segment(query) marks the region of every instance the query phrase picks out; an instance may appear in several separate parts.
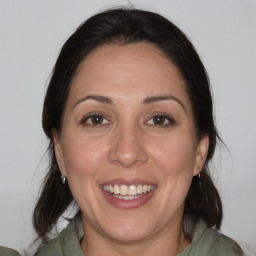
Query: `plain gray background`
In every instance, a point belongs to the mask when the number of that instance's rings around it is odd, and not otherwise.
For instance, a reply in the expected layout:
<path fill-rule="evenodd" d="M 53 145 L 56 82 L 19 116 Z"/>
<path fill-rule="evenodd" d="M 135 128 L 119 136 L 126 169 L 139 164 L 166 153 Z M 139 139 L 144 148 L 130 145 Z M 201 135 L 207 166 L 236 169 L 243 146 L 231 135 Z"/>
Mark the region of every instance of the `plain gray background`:
<path fill-rule="evenodd" d="M 44 154 L 47 147 L 47 142 L 41 127 L 41 113 L 44 94 L 49 76 L 61 46 L 76 27 L 86 18 L 107 7 L 126 4 L 126 1 L 118 1 L 96 0 L 91 1 L 79 0 L 46 0 L 42 1 L 28 0 L 0 0 L 0 206 L 0 244 L 20 250 L 29 246 L 35 236 L 31 223 L 32 210 L 47 166 L 47 158 Z M 222 232 L 240 241 L 246 241 L 256 252 L 256 185 L 256 99 L 255 79 L 256 71 L 256 0 L 250 0 L 160 0 L 156 1 L 140 0 L 129 1 L 136 7 L 158 12 L 170 19 L 184 31 L 192 41 L 197 49 L 208 71 L 213 89 L 215 104 L 215 112 L 218 129 L 229 150 L 222 146 L 219 148 L 212 166 L 212 174 L 221 193 L 224 206 L 224 219 Z"/>

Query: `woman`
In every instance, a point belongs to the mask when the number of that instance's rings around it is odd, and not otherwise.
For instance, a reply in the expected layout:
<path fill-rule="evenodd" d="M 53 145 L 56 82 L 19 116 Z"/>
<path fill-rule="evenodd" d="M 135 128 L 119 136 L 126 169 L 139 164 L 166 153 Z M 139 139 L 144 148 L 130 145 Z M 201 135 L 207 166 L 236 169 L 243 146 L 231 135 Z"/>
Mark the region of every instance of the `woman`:
<path fill-rule="evenodd" d="M 205 69 L 192 45 L 183 33 L 169 21 L 155 13 L 131 9 L 114 9 L 93 16 L 80 26 L 64 45 L 56 62 L 45 99 L 43 113 L 43 128 L 50 141 L 49 148 L 51 163 L 41 194 L 35 209 L 33 219 L 35 229 L 43 243 L 36 255 L 87 255 L 131 255 L 226 255 L 243 255 L 240 247 L 231 239 L 217 232 L 221 225 L 222 209 L 220 197 L 208 173 L 208 163 L 213 156 L 218 135 L 213 119 L 211 94 Z M 50 232 L 60 217 L 74 201 L 80 209 L 64 230 L 54 239 L 49 241 Z"/>

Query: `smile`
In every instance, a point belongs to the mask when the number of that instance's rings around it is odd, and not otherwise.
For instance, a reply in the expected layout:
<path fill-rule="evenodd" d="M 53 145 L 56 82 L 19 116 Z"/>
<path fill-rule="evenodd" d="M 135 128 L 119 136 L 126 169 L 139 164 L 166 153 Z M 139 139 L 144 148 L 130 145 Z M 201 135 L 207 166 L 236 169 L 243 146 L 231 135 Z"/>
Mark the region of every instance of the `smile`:
<path fill-rule="evenodd" d="M 154 186 L 150 185 L 129 185 L 131 186 L 124 185 L 120 185 L 114 184 L 116 185 L 105 185 L 102 187 L 104 191 L 105 191 L 114 197 L 124 200 L 132 200 L 142 196 L 149 193 L 150 192 L 154 189 Z"/>

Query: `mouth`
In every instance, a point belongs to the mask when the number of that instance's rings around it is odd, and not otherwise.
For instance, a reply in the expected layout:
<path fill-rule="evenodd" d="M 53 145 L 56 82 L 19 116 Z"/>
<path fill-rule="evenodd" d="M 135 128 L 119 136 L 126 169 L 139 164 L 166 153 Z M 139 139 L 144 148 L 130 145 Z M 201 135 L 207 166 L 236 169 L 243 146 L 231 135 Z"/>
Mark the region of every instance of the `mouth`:
<path fill-rule="evenodd" d="M 122 184 L 123 185 L 115 184 L 109 184 L 107 185 L 103 185 L 102 188 L 105 192 L 114 197 L 121 200 L 133 200 L 146 195 L 153 191 L 155 187 L 151 185 L 141 185 L 143 184 L 135 185 L 129 185 L 129 186 Z"/>

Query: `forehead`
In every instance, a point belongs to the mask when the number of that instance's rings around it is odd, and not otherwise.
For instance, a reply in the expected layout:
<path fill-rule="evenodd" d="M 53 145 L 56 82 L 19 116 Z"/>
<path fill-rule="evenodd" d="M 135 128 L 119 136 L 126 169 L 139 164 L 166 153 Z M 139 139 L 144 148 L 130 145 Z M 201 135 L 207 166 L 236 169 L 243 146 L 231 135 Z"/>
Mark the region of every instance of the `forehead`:
<path fill-rule="evenodd" d="M 139 96 L 149 96 L 163 94 L 174 94 L 185 101 L 189 101 L 185 83 L 178 69 L 161 50 L 151 44 L 143 43 L 124 45 L 104 45 L 99 47 L 94 50 L 83 60 L 78 69 L 77 73 L 72 82 L 69 99 L 77 98 L 87 94 L 102 94 L 106 96 L 119 98 L 123 96 L 130 97 Z"/>

